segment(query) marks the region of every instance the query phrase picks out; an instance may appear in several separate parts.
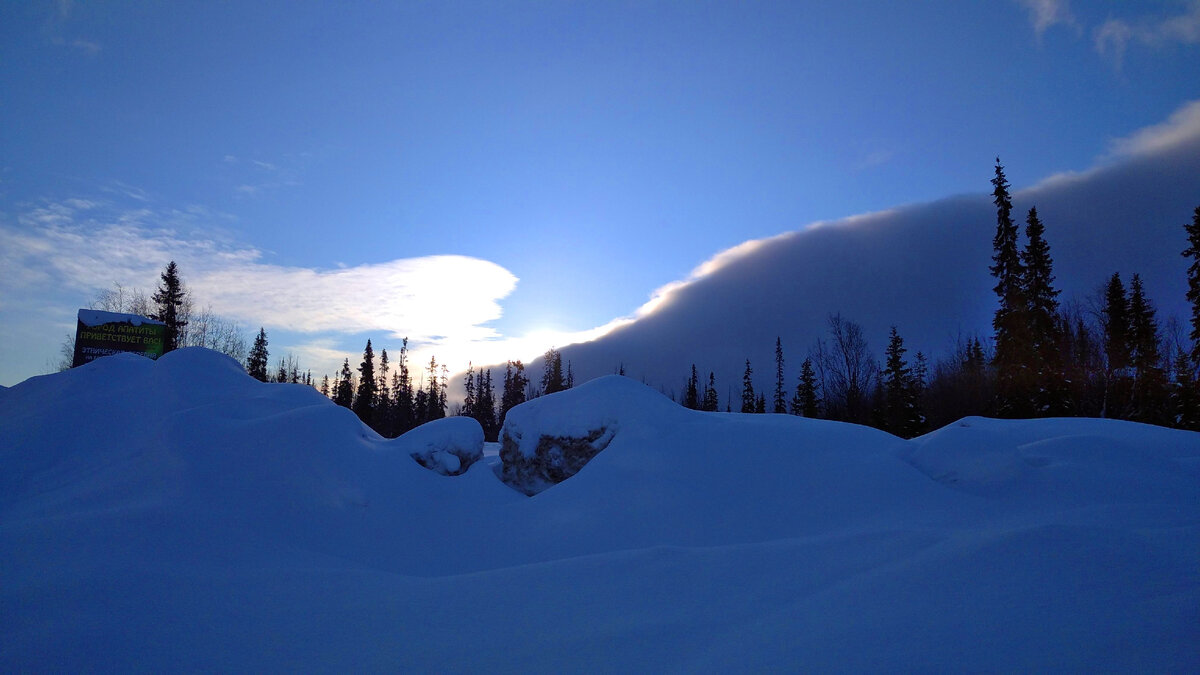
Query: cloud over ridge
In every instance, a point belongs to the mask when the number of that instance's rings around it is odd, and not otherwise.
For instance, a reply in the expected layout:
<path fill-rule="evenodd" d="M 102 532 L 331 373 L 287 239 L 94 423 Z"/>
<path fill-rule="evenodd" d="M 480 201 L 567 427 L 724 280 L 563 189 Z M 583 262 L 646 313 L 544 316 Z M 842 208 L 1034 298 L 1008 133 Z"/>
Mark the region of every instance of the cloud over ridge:
<path fill-rule="evenodd" d="M 703 371 L 715 370 L 719 382 L 740 382 L 741 364 L 750 357 L 764 384 L 773 361 L 774 339 L 781 336 L 794 369 L 814 340 L 823 335 L 827 314 L 838 313 L 865 325 L 874 350 L 881 352 L 888 327 L 895 323 L 911 351 L 942 356 L 959 334 L 989 336 L 994 302 L 989 266 L 996 211 L 984 189 L 993 175 L 990 161 L 979 166 L 980 193 L 808 225 L 795 231 L 738 244 L 699 264 L 687 279 L 665 285 L 631 319 L 601 338 L 562 349 L 583 378 L 608 373 L 623 363 L 630 374 L 669 388 L 683 381 L 693 362 Z M 1141 275 L 1163 321 L 1173 314 L 1182 316 L 1185 289 L 1182 226 L 1200 200 L 1200 100 L 1181 106 L 1168 120 L 1112 142 L 1112 152 L 1095 167 L 1077 174 L 1053 176 L 1014 193 L 1017 220 L 1023 223 L 1026 210 L 1035 205 L 1045 224 L 1063 300 L 1085 300 L 1112 272 Z M 1009 179 L 1020 176 L 1020 165 L 1008 165 Z"/>

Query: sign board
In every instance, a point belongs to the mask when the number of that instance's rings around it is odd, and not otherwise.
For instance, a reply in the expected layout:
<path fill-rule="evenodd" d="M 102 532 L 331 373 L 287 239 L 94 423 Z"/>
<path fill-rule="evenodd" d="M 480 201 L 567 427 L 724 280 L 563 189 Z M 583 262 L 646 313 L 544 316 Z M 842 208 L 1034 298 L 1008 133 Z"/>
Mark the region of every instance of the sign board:
<path fill-rule="evenodd" d="M 154 360 L 163 354 L 166 334 L 166 324 L 138 315 L 79 309 L 74 354 L 72 367 L 83 365 L 103 356 L 121 352 L 131 352 Z"/>

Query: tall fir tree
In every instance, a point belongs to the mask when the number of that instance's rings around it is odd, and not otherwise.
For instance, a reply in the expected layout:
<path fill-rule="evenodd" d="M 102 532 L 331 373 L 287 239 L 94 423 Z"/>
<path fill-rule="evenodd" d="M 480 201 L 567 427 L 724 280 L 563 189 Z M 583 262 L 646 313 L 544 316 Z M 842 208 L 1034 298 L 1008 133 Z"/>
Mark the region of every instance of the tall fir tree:
<path fill-rule="evenodd" d="M 1162 355 L 1160 350 L 1156 312 L 1150 300 L 1146 297 L 1139 274 L 1134 274 L 1131 280 L 1129 304 L 1129 332 L 1130 362 L 1133 372 L 1132 394 L 1130 410 L 1132 419 L 1153 424 L 1164 424 L 1169 420 L 1168 391 L 1165 371 L 1162 366 Z"/>
<path fill-rule="evenodd" d="M 320 392 L 324 397 L 329 398 L 330 394 L 330 387 L 329 378 L 327 374 L 323 376 L 322 382 L 320 388 Z"/>
<path fill-rule="evenodd" d="M 499 423 L 501 428 L 509 410 L 526 401 L 526 392 L 529 382 L 524 370 L 524 363 L 520 360 L 507 362 L 501 397 L 501 407 Z"/>
<path fill-rule="evenodd" d="M 775 351 L 776 371 L 775 388 L 773 400 L 773 413 L 787 414 L 787 404 L 785 390 L 784 367 L 784 356 L 781 344 L 781 339 L 777 336 Z"/>
<path fill-rule="evenodd" d="M 260 326 L 260 330 L 249 353 L 247 361 L 247 371 L 250 376 L 262 382 L 266 382 L 268 378 L 267 370 L 269 353 L 267 348 L 268 342 L 264 329 Z"/>
<path fill-rule="evenodd" d="M 1028 303 L 1027 324 L 1030 337 L 1030 366 L 1034 376 L 1033 414 L 1040 416 L 1061 416 L 1069 411 L 1068 391 L 1060 349 L 1058 290 L 1054 288 L 1053 265 L 1049 246 L 1044 237 L 1045 229 L 1037 214 L 1036 207 L 1028 212 L 1026 230 L 1027 243 L 1022 253 L 1025 276 L 1024 293 Z"/>
<path fill-rule="evenodd" d="M 792 400 L 791 414 L 812 418 L 818 417 L 820 401 L 817 391 L 817 378 L 813 366 L 811 358 L 806 358 L 801 366 L 801 370 L 795 394 Z"/>
<path fill-rule="evenodd" d="M 1104 402 L 1100 413 L 1106 417 L 1125 418 L 1128 414 L 1128 404 L 1131 392 L 1129 372 L 1130 360 L 1130 325 L 1128 296 L 1118 273 L 1114 273 L 1105 288 L 1101 320 L 1103 331 L 1104 354 L 1106 358 Z"/>
<path fill-rule="evenodd" d="M 419 426 L 429 419 L 429 408 L 428 401 L 429 397 L 428 393 L 422 386 L 416 389 L 414 397 L 414 412 L 413 427 Z"/>
<path fill-rule="evenodd" d="M 699 409 L 701 404 L 701 395 L 699 389 L 699 382 L 697 369 L 695 364 L 692 364 L 691 373 L 686 386 L 683 402 L 684 407 L 690 409 Z"/>
<path fill-rule="evenodd" d="M 541 384 L 542 394 L 548 394 L 555 393 L 566 389 L 566 381 L 563 369 L 561 354 L 556 348 L 552 347 L 544 355 L 544 361 L 543 366 L 544 370 Z"/>
<path fill-rule="evenodd" d="M 1188 353 L 1181 348 L 1177 350 L 1173 365 L 1173 375 L 1170 398 L 1172 414 L 1172 426 L 1185 430 L 1200 431 L 1200 391 L 1197 387 L 1195 366 Z"/>
<path fill-rule="evenodd" d="M 423 421 L 430 421 L 443 418 L 445 413 L 444 383 L 439 383 L 439 367 L 436 361 L 436 357 L 432 356 L 428 367 L 429 381 L 428 390 L 426 396 L 426 406 Z"/>
<path fill-rule="evenodd" d="M 394 400 L 390 385 L 390 364 L 387 349 L 381 349 L 377 381 L 377 400 L 375 413 L 376 425 L 376 431 L 386 438 L 396 437 Z"/>
<path fill-rule="evenodd" d="M 1191 329 L 1190 333 L 1191 345 L 1190 357 L 1194 366 L 1200 369 L 1200 205 L 1194 209 L 1192 224 L 1184 224 L 1189 246 L 1181 254 L 1190 259 L 1187 274 L 1188 290 L 1186 296 L 1191 305 Z"/>
<path fill-rule="evenodd" d="M 164 344 L 164 353 L 174 350 L 182 345 L 182 332 L 187 324 L 182 311 L 185 301 L 186 293 L 179 275 L 176 263 L 172 260 L 168 264 L 160 277 L 160 284 L 151 299 L 155 304 L 155 314 L 151 317 L 166 324 Z"/>
<path fill-rule="evenodd" d="M 996 372 L 996 413 L 1002 417 L 1028 417 L 1033 411 L 1034 374 L 1029 367 L 1031 349 L 1028 325 L 1028 304 L 1024 287 L 1025 273 L 1018 247 L 1019 231 L 1011 216 L 1012 206 L 1008 183 L 998 157 L 992 182 L 994 202 L 997 209 L 997 227 L 993 242 L 993 264 L 989 269 L 998 282 L 994 288 L 999 304 L 993 319 L 995 335 L 995 351 L 993 362 Z"/>
<path fill-rule="evenodd" d="M 920 433 L 924 424 L 924 415 L 920 407 L 918 397 L 917 380 L 914 373 L 903 356 L 907 351 L 897 330 L 893 325 L 890 332 L 882 381 L 882 426 L 886 431 L 905 438 L 910 438 Z"/>
<path fill-rule="evenodd" d="M 475 371 L 470 361 L 464 377 L 464 397 L 460 414 L 464 416 L 475 417 Z"/>
<path fill-rule="evenodd" d="M 336 383 L 334 395 L 334 402 L 338 405 L 347 408 L 351 408 L 353 404 L 354 394 L 352 375 L 348 361 L 346 357 Z"/>
<path fill-rule="evenodd" d="M 359 383 L 352 409 L 364 423 L 373 428 L 375 427 L 375 410 L 377 403 L 377 383 L 374 365 L 374 354 L 371 341 L 369 338 L 364 349 L 362 362 L 358 368 L 359 376 Z"/>
<path fill-rule="evenodd" d="M 741 413 L 754 413 L 755 411 L 757 400 L 754 390 L 752 379 L 752 371 L 749 359 L 745 361 L 745 369 L 743 379 L 743 387 Z"/>
<path fill-rule="evenodd" d="M 714 372 L 710 371 L 708 382 L 705 386 L 704 392 L 701 404 L 701 409 L 710 412 L 717 412 L 719 409 L 719 399 L 715 384 L 715 377 Z"/>
<path fill-rule="evenodd" d="M 395 414 L 395 434 L 400 435 L 412 429 L 418 424 L 415 406 L 415 394 L 409 364 L 407 345 L 407 337 L 403 338 L 393 385 Z"/>
<path fill-rule="evenodd" d="M 479 369 L 474 387 L 475 395 L 474 416 L 484 431 L 486 442 L 496 442 L 498 434 L 494 388 L 490 369 L 486 370 Z"/>
<path fill-rule="evenodd" d="M 437 419 L 444 418 L 448 407 L 448 381 L 449 373 L 448 368 L 445 364 L 441 364 L 441 370 L 440 385 L 439 390 L 438 403 L 440 410 L 437 415 Z"/>

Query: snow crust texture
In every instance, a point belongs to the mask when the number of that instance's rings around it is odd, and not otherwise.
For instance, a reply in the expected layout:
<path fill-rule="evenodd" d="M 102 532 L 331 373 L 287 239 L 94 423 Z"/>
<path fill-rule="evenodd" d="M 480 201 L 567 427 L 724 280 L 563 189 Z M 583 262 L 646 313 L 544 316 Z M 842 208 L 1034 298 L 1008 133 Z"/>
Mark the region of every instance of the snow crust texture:
<path fill-rule="evenodd" d="M 613 672 L 881 671 L 1200 672 L 1200 434 L 1105 420 L 1065 419 L 1010 421 L 969 418 L 909 442 L 865 427 L 780 416 L 688 412 L 635 381 L 609 377 L 514 408 L 506 421 L 503 463 L 539 460 L 549 439 L 583 439 L 596 452 L 571 476 L 528 497 L 503 483 L 482 455 L 482 437 L 468 421 L 448 420 L 387 441 L 307 386 L 257 383 L 226 357 L 201 349 L 182 349 L 154 361 L 118 354 L 64 373 L 30 379 L 0 393 L 0 670 L 7 672 L 160 671 Z"/>

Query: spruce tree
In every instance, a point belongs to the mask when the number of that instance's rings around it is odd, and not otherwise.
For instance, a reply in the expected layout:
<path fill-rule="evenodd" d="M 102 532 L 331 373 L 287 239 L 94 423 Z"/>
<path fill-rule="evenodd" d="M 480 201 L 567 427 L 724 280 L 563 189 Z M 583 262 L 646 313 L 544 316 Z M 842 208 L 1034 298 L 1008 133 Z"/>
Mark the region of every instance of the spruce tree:
<path fill-rule="evenodd" d="M 353 404 L 354 392 L 350 367 L 346 358 L 335 386 L 334 401 L 337 405 L 347 408 L 351 408 Z"/>
<path fill-rule="evenodd" d="M 1173 364 L 1173 381 L 1171 387 L 1170 401 L 1172 413 L 1172 426 L 1185 430 L 1200 431 L 1200 390 L 1197 386 L 1194 364 L 1189 355 L 1180 347 L 1177 351 Z"/>
<path fill-rule="evenodd" d="M 269 353 L 267 347 L 268 343 L 264 328 L 260 327 L 260 331 L 255 340 L 247 360 L 247 371 L 250 376 L 262 382 L 266 382 L 268 378 L 267 370 Z"/>
<path fill-rule="evenodd" d="M 910 438 L 921 432 L 924 422 L 924 416 L 919 403 L 918 379 L 902 355 L 907 351 L 903 345 L 903 340 L 893 325 L 890 333 L 888 346 L 886 350 L 885 369 L 883 373 L 881 415 L 882 429 L 905 438 Z"/>
<path fill-rule="evenodd" d="M 161 281 L 159 287 L 152 296 L 156 309 L 155 314 L 151 317 L 166 324 L 164 347 L 164 353 L 174 350 L 182 345 L 182 329 L 188 324 L 181 312 L 184 304 L 186 293 L 179 275 L 176 263 L 172 259 L 161 275 Z"/>
<path fill-rule="evenodd" d="M 445 410 L 444 406 L 443 387 L 439 386 L 438 372 L 438 365 L 435 357 L 431 356 L 430 363 L 428 367 L 429 379 L 429 386 L 426 398 L 426 404 L 425 415 L 421 421 L 430 421 L 444 417 Z"/>
<path fill-rule="evenodd" d="M 501 409 L 499 423 L 501 428 L 509 410 L 526 401 L 526 389 L 529 383 L 528 377 L 524 374 L 524 365 L 521 360 L 507 362 L 505 376 L 501 398 Z"/>
<path fill-rule="evenodd" d="M 754 413 L 757 401 L 752 382 L 752 371 L 749 359 L 745 361 L 745 368 L 743 380 L 743 385 L 741 413 Z"/>
<path fill-rule="evenodd" d="M 395 399 L 395 431 L 397 435 L 405 433 L 415 427 L 419 418 L 416 416 L 413 383 L 408 363 L 407 336 L 402 341 L 398 364 L 398 369 L 393 387 Z"/>
<path fill-rule="evenodd" d="M 390 364 L 386 349 L 382 349 L 380 355 L 379 374 L 377 380 L 377 401 L 375 413 L 376 425 L 376 431 L 386 438 L 392 438 L 396 436 L 395 425 L 395 414 L 394 401 L 390 386 Z"/>
<path fill-rule="evenodd" d="M 1044 238 L 1044 226 L 1039 219 L 1035 207 L 1028 212 L 1026 229 L 1027 243 L 1021 257 L 1025 269 L 1024 292 L 1028 302 L 1027 324 L 1030 337 L 1031 366 L 1035 382 L 1033 397 L 1033 414 L 1041 416 L 1059 416 L 1068 412 L 1067 387 L 1060 350 L 1060 337 L 1058 327 L 1058 292 L 1053 285 L 1054 279 L 1049 245 Z"/>
<path fill-rule="evenodd" d="M 374 366 L 374 353 L 370 339 L 367 340 L 363 355 L 363 360 L 358 369 L 360 374 L 358 387 L 352 409 L 364 423 L 373 428 L 375 424 L 375 410 L 377 402 L 377 383 Z"/>
<path fill-rule="evenodd" d="M 1134 274 L 1131 280 L 1129 306 L 1129 322 L 1130 364 L 1133 370 L 1133 386 L 1131 412 L 1132 419 L 1155 424 L 1165 424 L 1169 418 L 1166 374 L 1163 370 L 1155 308 L 1145 295 L 1139 274 Z"/>
<path fill-rule="evenodd" d="M 552 346 L 544 355 L 544 371 L 541 386 L 542 394 L 549 394 L 563 391 L 566 387 L 566 383 L 563 371 L 561 355 L 559 351 Z"/>
<path fill-rule="evenodd" d="M 1032 394 L 1035 386 L 1032 381 L 1034 376 L 1029 367 L 1031 350 L 1027 320 L 1028 304 L 1024 287 L 1025 272 L 1018 248 L 1018 229 L 1011 217 L 1012 206 L 1008 183 L 998 157 L 993 184 L 994 203 L 997 209 L 997 227 L 993 242 L 993 264 L 989 269 L 998 282 L 993 289 L 1000 302 L 993 319 L 995 334 L 995 352 L 993 363 L 996 370 L 996 413 L 1002 417 L 1028 417 L 1033 411 Z"/>
<path fill-rule="evenodd" d="M 467 370 L 464 377 L 464 398 L 460 414 L 464 416 L 475 417 L 475 373 L 472 362 L 469 362 Z"/>
<path fill-rule="evenodd" d="M 785 394 L 784 365 L 784 357 L 780 339 L 777 335 L 775 352 L 776 366 L 776 378 L 773 402 L 773 413 L 787 414 L 787 408 Z"/>
<path fill-rule="evenodd" d="M 429 419 L 428 392 L 423 388 L 418 388 L 414 396 L 414 415 L 413 424 L 414 428 L 422 424 Z"/>
<path fill-rule="evenodd" d="M 712 412 L 717 412 L 719 409 L 718 393 L 715 387 L 715 378 L 714 373 L 710 371 L 708 383 L 705 387 L 701 410 Z"/>
<path fill-rule="evenodd" d="M 320 388 L 320 392 L 324 397 L 329 398 L 330 394 L 330 385 L 328 376 L 327 374 L 323 376 L 322 382 Z"/>
<path fill-rule="evenodd" d="M 1130 379 L 1129 375 L 1130 357 L 1130 330 L 1129 303 L 1125 288 L 1118 273 L 1114 273 L 1105 289 L 1101 321 L 1104 333 L 1104 351 L 1106 359 L 1105 379 L 1106 383 L 1104 401 L 1101 414 L 1107 417 L 1123 418 L 1127 416 L 1130 393 Z"/>
<path fill-rule="evenodd" d="M 801 371 L 795 394 L 792 401 L 792 414 L 812 418 L 816 418 L 819 414 L 819 398 L 817 392 L 817 380 L 811 358 L 806 358 L 801 367 Z"/>
<path fill-rule="evenodd" d="M 700 408 L 701 402 L 700 396 L 698 375 L 696 365 L 692 364 L 690 377 L 685 390 L 683 405 L 686 408 L 695 410 Z"/>
<path fill-rule="evenodd" d="M 486 441 L 493 442 L 497 441 L 498 430 L 495 406 L 495 399 L 493 383 L 490 369 L 485 371 L 481 368 L 476 377 L 475 394 L 474 417 L 480 424 L 484 431 Z"/>
<path fill-rule="evenodd" d="M 1189 246 L 1181 254 L 1191 259 L 1187 272 L 1188 290 L 1186 296 L 1191 305 L 1191 327 L 1190 338 L 1192 342 L 1191 347 L 1190 357 L 1194 366 L 1200 367 L 1200 205 L 1194 211 L 1192 223 L 1183 225 L 1188 237 Z"/>
<path fill-rule="evenodd" d="M 1106 287 L 1104 297 L 1104 306 L 1102 310 L 1102 325 L 1104 332 L 1104 348 L 1109 371 L 1123 371 L 1130 365 L 1130 330 L 1129 302 L 1125 287 L 1120 278 L 1118 273 L 1114 273 Z"/>
<path fill-rule="evenodd" d="M 766 414 L 766 401 L 765 394 L 759 394 L 755 402 L 754 413 L 759 414 Z"/>

